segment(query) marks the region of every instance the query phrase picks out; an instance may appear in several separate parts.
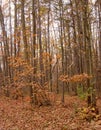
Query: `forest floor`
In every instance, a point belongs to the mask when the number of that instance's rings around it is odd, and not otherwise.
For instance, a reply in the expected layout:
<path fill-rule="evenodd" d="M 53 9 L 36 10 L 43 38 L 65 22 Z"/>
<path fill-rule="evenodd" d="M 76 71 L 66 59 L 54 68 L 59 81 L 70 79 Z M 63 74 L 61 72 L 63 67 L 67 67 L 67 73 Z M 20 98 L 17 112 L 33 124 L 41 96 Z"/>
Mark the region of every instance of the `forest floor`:
<path fill-rule="evenodd" d="M 75 112 L 77 108 L 81 107 L 86 106 L 86 102 L 80 99 L 76 96 L 66 96 L 65 99 L 65 103 L 64 105 L 60 103 L 60 96 L 58 96 L 57 95 L 56 100 L 51 106 L 42 106 L 38 107 L 32 106 L 27 102 L 22 102 L 22 99 L 14 100 L 4 97 L 0 97 L 0 130 L 101 130 L 101 120 L 88 122 L 88 121 L 83 120 L 78 117 Z M 100 107 L 101 109 L 101 100 L 98 100 L 97 104 L 99 109 Z M 101 110 L 100 111 L 101 113 Z"/>

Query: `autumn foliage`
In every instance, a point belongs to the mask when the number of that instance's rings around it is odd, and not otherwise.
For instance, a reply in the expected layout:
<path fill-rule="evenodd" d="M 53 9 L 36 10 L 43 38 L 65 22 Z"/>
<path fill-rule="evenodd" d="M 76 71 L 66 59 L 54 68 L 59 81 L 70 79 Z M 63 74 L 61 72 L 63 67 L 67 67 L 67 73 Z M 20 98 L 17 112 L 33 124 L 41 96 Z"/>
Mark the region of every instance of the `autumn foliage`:
<path fill-rule="evenodd" d="M 71 77 L 70 77 L 67 75 L 62 75 L 60 76 L 60 80 L 63 82 L 75 82 L 73 83 L 78 82 L 84 82 L 88 80 L 86 79 L 91 79 L 93 77 L 88 75 L 88 74 L 82 73 L 84 74 L 75 75 Z"/>

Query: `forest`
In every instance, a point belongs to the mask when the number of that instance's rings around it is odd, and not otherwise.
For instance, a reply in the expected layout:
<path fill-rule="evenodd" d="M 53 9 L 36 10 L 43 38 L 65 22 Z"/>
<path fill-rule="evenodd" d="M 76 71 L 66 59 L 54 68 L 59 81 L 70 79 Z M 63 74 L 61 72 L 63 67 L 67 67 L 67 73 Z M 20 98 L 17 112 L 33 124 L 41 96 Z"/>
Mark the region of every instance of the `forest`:
<path fill-rule="evenodd" d="M 0 130 L 101 130 L 101 0 L 0 0 Z"/>

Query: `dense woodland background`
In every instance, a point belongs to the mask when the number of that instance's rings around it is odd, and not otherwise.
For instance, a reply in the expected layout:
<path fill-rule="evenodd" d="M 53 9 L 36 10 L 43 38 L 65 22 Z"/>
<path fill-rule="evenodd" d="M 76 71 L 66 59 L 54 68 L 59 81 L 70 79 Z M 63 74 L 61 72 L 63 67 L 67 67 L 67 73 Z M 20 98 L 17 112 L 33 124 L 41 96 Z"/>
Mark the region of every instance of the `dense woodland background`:
<path fill-rule="evenodd" d="M 33 97 L 34 92 L 34 99 L 36 98 L 35 94 L 41 87 L 41 89 L 45 88 L 49 91 L 59 93 L 63 95 L 61 99 L 64 103 L 64 97 L 65 93 L 69 93 L 73 95 L 78 94 L 78 91 L 85 93 L 85 91 L 89 93 L 92 88 L 97 90 L 97 94 L 101 94 L 101 81 L 100 83 L 101 75 L 101 1 L 97 0 L 93 3 L 92 0 L 6 0 L 4 3 L 4 0 L 0 0 L 0 74 L 1 76 L 0 81 L 1 86 L 5 91 L 6 95 L 10 95 L 10 90 L 14 90 L 23 87 L 27 87 L 27 93 L 30 89 L 30 96 Z"/>
<path fill-rule="evenodd" d="M 0 130 L 101 130 L 101 0 L 0 0 Z"/>

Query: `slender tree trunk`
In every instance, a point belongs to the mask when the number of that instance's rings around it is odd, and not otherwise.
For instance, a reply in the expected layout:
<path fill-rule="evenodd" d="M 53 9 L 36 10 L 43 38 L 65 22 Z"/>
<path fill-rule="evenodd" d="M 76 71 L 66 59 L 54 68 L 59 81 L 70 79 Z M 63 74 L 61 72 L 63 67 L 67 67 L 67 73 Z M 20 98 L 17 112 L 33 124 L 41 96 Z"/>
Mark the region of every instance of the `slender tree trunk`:
<path fill-rule="evenodd" d="M 25 59 L 29 64 L 29 60 L 28 49 L 27 37 L 26 32 L 25 19 L 25 14 L 24 10 L 25 0 L 21 0 L 21 15 L 22 29 L 23 37 L 24 47 L 24 51 Z"/>
<path fill-rule="evenodd" d="M 9 76 L 10 71 L 9 69 L 8 60 L 9 55 L 10 57 L 9 52 L 9 47 L 7 39 L 7 33 L 5 29 L 4 18 L 1 7 L 0 5 L 0 22 L 3 34 L 4 50 L 4 67 L 5 71 L 4 69 L 5 75 L 5 76 Z"/>
<path fill-rule="evenodd" d="M 33 35 L 32 33 L 33 39 L 33 43 L 32 48 L 33 46 L 32 51 L 33 55 L 32 53 L 33 57 L 34 60 L 33 61 L 34 72 L 33 70 L 34 79 L 33 79 L 35 82 L 35 75 L 37 70 L 36 66 L 37 68 L 36 59 L 36 9 L 35 8 L 36 0 L 32 0 L 32 19 L 33 29 L 33 33 L 32 31 Z"/>
<path fill-rule="evenodd" d="M 43 80 L 43 74 L 44 70 L 43 63 L 43 57 L 42 53 L 43 55 L 42 44 L 42 37 L 41 24 L 41 17 L 40 4 L 40 0 L 38 0 L 38 21 L 39 27 L 38 31 L 39 37 L 38 35 L 39 39 L 39 45 L 40 53 L 39 51 L 40 55 L 40 62 L 39 60 L 40 64 L 40 68 L 41 78 L 41 82 L 40 82 L 42 86 L 44 81 Z"/>

